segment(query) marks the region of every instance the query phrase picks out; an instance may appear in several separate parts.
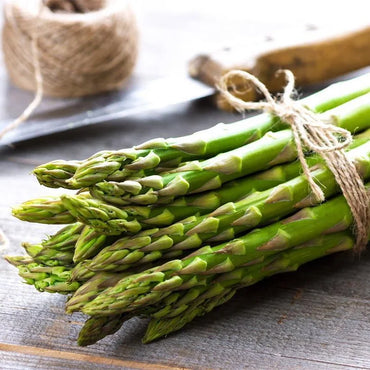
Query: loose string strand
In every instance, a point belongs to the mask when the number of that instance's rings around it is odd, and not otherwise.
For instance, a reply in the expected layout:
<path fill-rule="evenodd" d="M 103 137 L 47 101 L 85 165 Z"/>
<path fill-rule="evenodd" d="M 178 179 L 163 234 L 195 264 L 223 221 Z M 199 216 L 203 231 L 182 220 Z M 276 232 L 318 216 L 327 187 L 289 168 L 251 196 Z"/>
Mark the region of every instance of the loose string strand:
<path fill-rule="evenodd" d="M 36 88 L 34 97 L 32 101 L 16 119 L 0 131 L 0 139 L 4 137 L 7 133 L 17 128 L 21 123 L 25 122 L 39 105 L 41 103 L 43 96 L 43 81 L 41 69 L 39 60 L 38 41 L 38 37 L 37 35 L 38 29 L 36 26 L 33 33 L 32 32 L 31 41 L 32 65 L 33 65 L 35 82 Z M 43 8 L 40 3 L 38 14 L 38 18 L 40 17 Z"/>

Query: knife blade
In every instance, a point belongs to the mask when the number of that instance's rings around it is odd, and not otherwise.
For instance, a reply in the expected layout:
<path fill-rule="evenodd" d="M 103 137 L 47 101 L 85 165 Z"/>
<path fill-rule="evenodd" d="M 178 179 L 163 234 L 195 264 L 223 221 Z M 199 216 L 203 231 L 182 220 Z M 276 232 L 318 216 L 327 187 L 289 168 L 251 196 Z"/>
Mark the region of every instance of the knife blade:
<path fill-rule="evenodd" d="M 176 76 L 146 81 L 134 79 L 126 89 L 92 97 L 65 100 L 44 98 L 41 104 L 28 120 L 6 135 L 0 141 L 0 146 L 13 144 L 30 139 L 84 126 L 97 124 L 127 117 L 150 110 L 162 108 L 171 105 L 188 102 L 214 94 L 215 89 L 187 76 Z M 26 107 L 28 100 L 32 100 L 32 95 L 9 85 L 5 90 L 0 91 L 0 101 L 5 107 L 0 114 L 0 130 L 12 121 L 11 117 L 3 115 L 12 115 L 16 118 L 19 113 L 12 109 L 11 102 L 17 102 L 17 107 Z"/>

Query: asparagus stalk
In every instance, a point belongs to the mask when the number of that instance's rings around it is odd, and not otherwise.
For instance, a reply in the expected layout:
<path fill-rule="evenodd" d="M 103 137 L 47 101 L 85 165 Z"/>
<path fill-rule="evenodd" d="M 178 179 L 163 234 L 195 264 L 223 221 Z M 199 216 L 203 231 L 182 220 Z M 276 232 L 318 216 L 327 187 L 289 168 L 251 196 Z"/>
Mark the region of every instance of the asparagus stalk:
<path fill-rule="evenodd" d="M 33 285 L 38 291 L 43 292 L 66 294 L 73 292 L 75 292 L 80 285 L 80 283 L 76 281 L 70 282 L 70 268 L 62 266 L 52 267 L 37 263 L 28 258 L 20 257 L 6 257 L 6 260 L 18 268 L 19 274 L 27 284 Z"/>
<path fill-rule="evenodd" d="M 73 216 L 59 199 L 59 197 L 48 196 L 50 197 L 39 198 L 27 201 L 18 206 L 13 208 L 12 211 L 13 215 L 19 219 L 24 221 L 41 223 L 54 224 L 67 224 L 74 223 L 76 220 L 74 216 Z"/>
<path fill-rule="evenodd" d="M 60 250 L 73 250 L 78 239 L 79 239 L 81 231 L 83 230 L 84 226 L 82 223 L 77 222 L 64 227 L 55 234 L 42 241 L 41 244 L 44 248 L 48 248 Z"/>
<path fill-rule="evenodd" d="M 6 256 L 5 258 L 9 263 L 18 268 L 20 277 L 23 277 L 27 284 L 34 285 L 37 290 L 50 292 L 52 293 L 57 292 L 63 294 L 78 292 L 79 298 L 72 298 L 68 304 L 72 307 L 77 308 L 82 295 L 85 300 L 89 297 L 94 297 L 102 291 L 124 277 L 129 275 L 135 273 L 148 269 L 150 265 L 141 266 L 134 270 L 129 270 L 124 273 L 96 273 L 86 269 L 84 271 L 80 268 L 80 275 L 78 279 L 73 275 L 74 269 L 74 265 L 56 265 L 53 260 L 48 261 L 46 258 L 41 262 L 37 262 L 31 256 Z M 89 292 L 85 295 L 82 294 L 85 290 Z M 91 290 L 95 291 L 94 295 L 91 294 Z"/>
<path fill-rule="evenodd" d="M 59 205 L 53 209 L 57 212 L 51 216 L 52 220 L 58 217 L 58 212 L 64 213 L 69 212 L 65 204 L 71 209 L 70 216 L 72 219 L 76 216 L 81 219 L 83 223 L 89 225 L 91 218 L 98 220 L 105 221 L 117 218 L 123 217 L 127 214 L 136 218 L 141 222 L 149 225 L 158 226 L 164 226 L 185 218 L 196 213 L 203 214 L 210 212 L 226 202 L 238 200 L 242 197 L 254 190 L 264 190 L 279 184 L 298 175 L 301 170 L 301 168 L 298 162 L 287 163 L 253 175 L 226 183 L 222 188 L 198 194 L 190 195 L 178 198 L 170 204 L 157 207 L 138 206 L 132 205 L 117 209 L 111 205 L 95 199 L 88 201 L 85 196 L 76 195 L 63 197 L 70 200 L 63 203 L 59 195 L 52 199 L 53 203 Z M 42 199 L 35 199 L 24 203 L 19 207 L 13 208 L 13 216 L 29 222 L 49 223 L 49 215 L 43 218 L 39 215 L 44 206 L 39 211 L 36 206 L 42 203 Z M 318 161 L 318 157 L 309 157 L 308 162 L 312 165 Z M 111 230 L 107 230 L 103 222 L 100 229 L 97 225 L 96 228 L 109 234 Z M 97 212 L 90 207 L 98 208 Z M 112 198 L 112 203 L 116 203 Z M 120 198 L 117 198 L 118 204 Z"/>
<path fill-rule="evenodd" d="M 173 291 L 186 289 L 203 284 L 208 284 L 221 273 L 230 272 L 239 267 L 261 262 L 267 257 L 276 253 L 293 247 L 326 233 L 336 232 L 348 229 L 352 223 L 352 215 L 343 196 L 339 196 L 317 207 L 305 208 L 288 218 L 252 232 L 244 236 L 211 248 L 209 247 L 182 260 L 173 260 L 151 271 L 142 273 L 122 279 L 113 287 L 107 289 L 92 301 L 87 303 L 81 310 L 88 315 L 109 315 L 131 311 L 158 302 L 167 296 Z"/>
<path fill-rule="evenodd" d="M 63 228 L 55 234 L 50 236 L 39 244 L 22 243 L 27 253 L 34 261 L 51 267 L 54 266 L 67 266 L 72 264 L 72 260 L 76 243 L 84 226 L 82 223 L 74 223 Z"/>
<path fill-rule="evenodd" d="M 297 161 L 286 164 L 280 165 L 259 173 L 232 181 L 225 184 L 219 189 L 198 194 L 184 196 L 178 198 L 168 205 L 148 207 L 149 206 L 126 206 L 122 208 L 127 214 L 136 218 L 141 223 L 143 230 L 149 226 L 159 227 L 170 225 L 175 222 L 184 219 L 193 215 L 204 215 L 214 210 L 225 203 L 237 201 L 255 191 L 262 191 L 271 188 L 298 176 L 302 172 L 300 162 Z M 99 231 L 107 234 L 120 231 L 120 223 L 119 219 L 122 214 L 121 209 L 116 210 L 110 206 L 106 207 L 106 203 L 95 200 L 91 202 L 81 199 L 77 196 L 67 196 L 68 200 L 66 204 L 70 209 L 73 214 L 86 224 L 90 224 L 92 222 Z M 348 148 L 353 149 L 367 142 L 370 136 L 370 131 L 367 130 L 361 134 L 356 135 L 354 140 Z M 308 165 L 311 167 L 317 164 L 321 159 L 317 156 L 311 156 L 307 158 Z M 95 208 L 99 209 L 95 213 Z"/>
<path fill-rule="evenodd" d="M 125 277 L 129 276 L 131 273 L 106 273 L 102 272 L 97 274 L 93 276 L 86 282 L 82 286 L 78 288 L 73 296 L 68 301 L 66 306 L 67 312 L 71 312 L 79 310 L 85 303 L 92 300 L 97 297 L 99 293 L 103 291 L 109 287 L 113 287 L 116 283 Z"/>
<path fill-rule="evenodd" d="M 201 162 L 197 161 L 190 162 L 169 173 L 162 175 L 156 175 L 142 178 L 135 181 L 129 180 L 130 184 L 136 183 L 135 191 L 126 191 L 128 181 L 120 182 L 107 181 L 95 184 L 90 190 L 92 196 L 107 202 L 144 204 L 169 203 L 178 196 L 220 188 L 223 183 L 270 167 L 274 165 L 291 161 L 296 158 L 296 152 L 290 129 L 274 132 L 269 132 L 260 139 L 248 145 L 236 149 L 231 152 L 222 153 L 210 159 Z M 261 148 L 265 148 L 264 156 L 261 156 Z"/>
<path fill-rule="evenodd" d="M 90 260 L 85 260 L 80 262 L 72 268 L 70 280 L 73 281 L 87 281 L 92 278 L 97 274 L 86 267 L 86 265 L 89 264 Z M 78 271 L 78 277 L 76 274 L 76 268 Z"/>
<path fill-rule="evenodd" d="M 270 130 L 276 131 L 285 126 L 280 121 L 266 114 L 262 114 L 236 123 L 227 125 L 221 124 L 206 130 L 188 136 L 171 139 L 155 139 L 133 148 L 110 152 L 106 151 L 98 153 L 89 159 L 81 163 L 74 161 L 70 162 L 64 161 L 55 161 L 36 168 L 34 172 L 41 184 L 52 187 L 80 188 L 92 185 L 103 180 L 122 181 L 131 176 L 138 171 L 155 168 L 159 165 L 163 167 L 169 166 L 173 162 L 177 162 L 211 157 L 219 153 L 231 150 L 257 139 Z M 369 81 L 369 74 L 358 78 L 334 84 L 325 89 L 302 100 L 303 104 L 318 112 L 324 112 L 370 91 Z"/>
<path fill-rule="evenodd" d="M 122 271 L 143 262 L 153 261 L 159 258 L 168 258 L 168 253 L 173 251 L 179 252 L 190 249 L 201 247 L 205 241 L 218 242 L 233 239 L 236 235 L 273 220 L 293 213 L 296 209 L 315 204 L 316 200 L 311 191 L 305 176 L 301 175 L 274 188 L 259 192 L 255 192 L 238 202 L 229 202 L 208 215 L 202 216 L 194 216 L 163 229 L 146 230 L 130 238 L 126 237 L 117 240 L 113 245 L 103 248 L 85 267 L 94 271 Z M 370 140 L 368 142 L 348 152 L 348 156 L 355 164 L 359 173 L 367 180 L 370 176 Z M 313 173 L 315 180 L 323 190 L 326 197 L 330 197 L 340 191 L 334 177 L 328 168 L 321 164 Z"/>
<path fill-rule="evenodd" d="M 83 164 L 83 161 L 71 160 L 70 161 L 64 160 L 55 160 L 39 166 L 35 168 L 33 172 L 36 176 L 40 184 L 52 188 L 61 188 L 74 189 L 68 182 L 69 179 L 73 177 L 77 170 L 80 165 Z M 96 157 L 104 156 L 109 151 L 100 151 L 91 156 L 88 160 L 92 160 Z"/>
<path fill-rule="evenodd" d="M 128 315 L 116 315 L 114 316 L 90 317 L 85 323 L 80 332 L 78 338 L 77 342 L 79 346 L 86 346 L 91 345 L 102 339 L 107 336 L 113 334 L 119 330 L 125 321 L 132 317 Z"/>
<path fill-rule="evenodd" d="M 77 222 L 65 227 L 39 244 L 22 243 L 22 244 L 28 254 L 37 262 L 45 264 L 49 266 L 64 265 L 69 265 L 74 262 L 77 263 L 83 260 L 94 256 L 102 247 L 110 244 L 116 240 L 116 238 L 110 238 L 105 235 L 100 234 L 90 227 Z M 49 198 L 45 204 L 43 203 L 44 199 L 37 199 L 23 203 L 20 207 L 15 208 L 13 212 L 17 217 L 33 221 L 36 214 L 36 222 L 48 223 L 50 213 L 50 202 Z M 59 197 L 54 197 L 51 204 L 58 206 L 53 207 L 55 213 L 51 217 L 53 224 L 56 219 L 60 219 L 68 212 L 64 207 Z M 45 208 L 48 208 L 48 213 L 43 220 L 39 217 Z M 17 211 L 22 210 L 20 215 Z"/>
<path fill-rule="evenodd" d="M 77 169 L 83 162 L 73 160 L 69 161 L 61 160 L 57 160 L 39 166 L 35 168 L 33 172 L 37 177 L 40 184 L 48 187 L 55 188 L 63 187 L 68 189 L 73 188 L 68 184 L 68 180 L 74 175 Z"/>
<path fill-rule="evenodd" d="M 93 344 L 107 336 L 113 334 L 119 330 L 125 322 L 133 317 L 131 313 L 127 314 L 108 316 L 91 316 L 85 323 L 79 334 L 77 342 L 79 346 L 85 346 Z M 192 304 L 192 310 L 189 309 L 185 311 L 185 316 L 180 315 L 182 323 L 180 328 L 178 322 L 175 329 L 175 325 L 171 325 L 171 331 L 167 326 L 165 329 L 161 327 L 164 322 L 171 320 L 167 318 L 160 320 L 152 319 L 146 332 L 152 337 L 153 330 L 155 338 L 147 341 L 148 342 L 173 331 L 178 330 L 195 317 L 210 311 L 213 307 L 224 303 L 234 295 L 235 289 L 219 296 L 207 300 L 207 307 L 203 301 L 202 304 Z M 145 314 L 138 312 L 137 315 L 142 316 L 151 316 L 147 313 Z M 151 311 L 155 312 L 156 310 L 155 305 Z M 156 322 L 155 331 L 153 327 L 154 322 Z M 179 320 L 179 316 L 175 316 L 177 320 Z M 147 332 L 151 328 L 150 333 Z M 171 307 L 170 305 L 166 307 Z"/>
<path fill-rule="evenodd" d="M 73 264 L 73 251 L 69 250 L 60 250 L 52 248 L 45 248 L 40 244 L 30 244 L 25 242 L 21 244 L 25 249 L 28 255 L 32 257 L 35 262 L 43 264 L 50 267 L 57 266 L 69 266 Z"/>
<path fill-rule="evenodd" d="M 28 255 L 32 257 L 34 261 L 49 266 L 68 266 L 95 255 L 103 246 L 108 245 L 115 241 L 116 238 L 110 238 L 105 235 L 99 234 L 93 229 L 80 223 L 76 223 L 65 227 L 39 244 L 31 244 L 26 242 L 22 243 Z"/>
<path fill-rule="evenodd" d="M 118 234 L 126 229 L 121 223 L 120 218 L 126 219 L 127 215 L 131 216 L 140 222 L 142 228 L 144 229 L 150 226 L 164 226 L 196 214 L 202 215 L 210 212 L 226 202 L 236 201 L 254 191 L 261 191 L 275 186 L 295 177 L 302 171 L 299 162 L 293 162 L 287 164 L 276 166 L 268 170 L 246 177 L 229 182 L 219 189 L 198 194 L 185 196 L 178 198 L 168 205 L 151 207 L 143 206 L 128 206 L 121 208 L 117 208 L 98 200 L 81 198 L 77 195 L 64 196 L 64 203 L 71 211 L 82 222 L 89 225 L 93 225 L 95 229 L 102 233 L 109 234 Z M 349 148 L 354 148 L 368 141 L 369 135 L 368 130 L 357 136 Z M 317 156 L 307 157 L 307 161 L 310 166 L 317 164 L 320 159 Z M 33 203 L 39 203 L 38 198 Z M 32 214 L 27 218 L 31 220 Z M 63 202 L 59 197 L 59 202 Z"/>
<path fill-rule="evenodd" d="M 91 226 L 100 233 L 118 235 L 124 232 L 129 231 L 132 224 L 138 229 L 145 229 L 151 226 L 158 226 L 169 225 L 175 222 L 195 214 L 205 214 L 215 209 L 226 202 L 238 199 L 254 190 L 264 190 L 272 185 L 281 183 L 285 180 L 298 175 L 300 168 L 299 163 L 296 162 L 281 166 L 277 166 L 271 169 L 250 177 L 241 179 L 227 184 L 222 188 L 217 190 L 191 196 L 183 197 L 168 205 L 157 207 L 151 207 L 135 206 L 120 208 L 111 205 L 99 200 L 93 199 L 88 200 L 81 198 L 77 195 L 64 195 L 61 200 L 74 216 L 84 223 Z"/>
<path fill-rule="evenodd" d="M 180 329 L 196 317 L 201 316 L 209 312 L 214 308 L 226 302 L 232 298 L 238 288 L 256 283 L 266 277 L 279 273 L 296 270 L 299 266 L 303 264 L 331 253 L 349 249 L 353 247 L 353 238 L 347 231 L 323 236 L 304 244 L 269 257 L 263 262 L 253 266 L 243 267 L 231 274 L 220 275 L 217 292 L 214 288 L 215 295 L 210 294 L 212 286 L 204 286 L 191 288 L 188 292 L 173 293 L 164 300 L 162 307 L 158 308 L 156 306 L 148 307 L 143 311 L 138 311 L 112 316 L 92 316 L 85 324 L 79 335 L 78 345 L 90 345 L 106 336 L 114 333 L 129 319 L 135 315 L 152 317 L 142 343 L 148 343 Z M 240 280 L 236 281 L 236 275 Z"/>
<path fill-rule="evenodd" d="M 127 212 L 132 215 L 136 215 L 142 220 L 150 224 L 160 225 L 167 224 L 175 219 L 184 218 L 189 216 L 204 209 L 210 211 L 227 202 L 237 200 L 244 196 L 252 190 L 263 190 L 276 185 L 298 175 L 301 169 L 299 163 L 293 162 L 274 167 L 250 176 L 236 179 L 225 184 L 221 188 L 190 195 L 179 197 L 170 196 L 165 198 L 165 205 L 158 205 L 155 207 L 151 207 L 129 204 L 119 196 L 103 196 L 106 202 L 123 208 Z M 310 163 L 315 163 L 319 160 L 317 156 L 309 158 Z M 94 192 L 94 188 L 90 191 Z M 173 219 L 169 220 L 170 216 Z"/>
<path fill-rule="evenodd" d="M 89 226 L 84 226 L 77 240 L 75 245 L 73 259 L 74 263 L 78 263 L 96 255 L 104 246 L 109 245 L 117 238 L 110 238 L 103 234 L 98 233 L 96 230 Z"/>
<path fill-rule="evenodd" d="M 105 316 L 91 316 L 85 323 L 79 334 L 77 342 L 81 346 L 85 346 L 93 344 L 107 336 L 113 334 L 119 330 L 125 322 L 134 316 L 131 314 L 121 314 L 123 315 Z M 152 336 L 154 331 L 155 338 L 147 341 L 142 340 L 145 343 L 158 338 L 175 330 L 178 330 L 194 318 L 202 313 L 204 314 L 217 305 L 223 304 L 233 296 L 236 290 L 233 290 L 219 296 L 214 297 L 207 301 L 207 307 L 204 303 L 196 305 L 192 304 L 192 310 L 189 309 L 185 311 L 185 316 L 176 316 L 175 319 L 183 322 L 180 328 L 178 321 L 175 325 L 171 325 L 171 331 L 166 325 L 166 328 L 162 328 L 163 323 L 166 323 L 171 320 L 167 318 L 161 320 L 157 319 L 152 319 L 147 330 L 150 330 L 149 336 Z M 143 314 L 138 311 L 137 315 L 142 316 L 151 316 L 148 314 Z M 157 308 L 153 307 L 151 311 L 155 312 Z M 198 313 L 195 316 L 194 313 Z"/>
<path fill-rule="evenodd" d="M 180 315 L 174 317 L 159 319 L 152 318 L 149 323 L 145 334 L 141 341 L 145 344 L 149 343 L 173 332 L 181 329 L 197 317 L 202 316 L 209 312 L 219 305 L 223 304 L 232 298 L 236 291 L 231 289 L 225 293 L 223 293 L 205 300 L 200 304 L 192 304 Z"/>
<path fill-rule="evenodd" d="M 297 176 L 301 171 L 300 165 L 297 161 L 277 166 L 250 176 L 237 179 L 224 184 L 222 188 L 209 191 L 203 193 L 179 197 L 169 204 L 152 207 L 131 205 L 119 208 L 95 199 L 89 199 L 84 195 L 72 195 L 64 196 L 64 204 L 59 196 L 52 199 L 53 204 L 59 204 L 54 208 L 56 213 L 51 216 L 52 221 L 58 217 L 59 212 L 65 213 L 70 211 L 70 217 L 78 217 L 84 224 L 91 225 L 99 232 L 107 234 L 118 234 L 126 229 L 121 225 L 119 219 L 126 219 L 127 215 L 136 219 L 141 223 L 142 228 L 153 226 L 165 226 L 195 214 L 203 215 L 212 211 L 225 203 L 236 201 L 254 191 L 261 191 L 273 187 Z M 41 218 L 40 214 L 44 207 L 41 199 L 35 199 L 24 203 L 20 206 L 13 209 L 13 216 L 32 222 L 49 223 L 49 216 Z M 351 149 L 368 141 L 369 134 L 366 130 L 363 134 L 356 135 L 355 140 L 351 145 Z M 316 156 L 307 157 L 307 161 L 310 166 L 315 165 L 320 159 Z M 109 198 L 110 203 L 120 203 L 120 197 Z M 41 204 L 41 209 L 36 208 Z M 80 248 L 84 248 L 83 242 Z"/>
<path fill-rule="evenodd" d="M 228 301 L 235 293 L 236 289 L 254 284 L 263 279 L 276 274 L 296 270 L 302 265 L 313 260 L 323 257 L 329 254 L 353 248 L 354 242 L 353 237 L 347 232 L 342 232 L 323 236 L 288 250 L 269 257 L 264 261 L 252 267 L 241 268 L 229 274 L 227 273 L 219 279 L 218 284 L 223 287 L 220 293 L 214 296 L 208 298 L 203 292 L 205 298 L 198 297 L 198 300 L 193 301 L 188 304 L 183 304 L 181 309 L 181 304 L 177 309 L 178 314 L 174 316 L 173 312 L 176 312 L 176 306 L 169 310 L 170 314 L 164 317 L 157 314 L 153 314 L 142 342 L 147 343 L 160 338 L 180 329 L 196 317 L 201 316 L 209 312 L 214 308 Z"/>
<path fill-rule="evenodd" d="M 134 316 L 139 316 L 148 317 L 152 314 L 155 314 L 159 309 L 154 305 L 143 310 L 132 313 L 107 316 L 92 316 L 86 321 L 78 336 L 78 344 L 81 346 L 85 346 L 93 344 L 108 335 L 113 334 L 120 329 L 123 324 Z M 166 298 L 165 302 L 166 308 L 170 309 L 176 302 L 183 301 L 186 295 L 185 293 L 173 293 L 172 295 Z M 163 312 L 163 309 L 159 310 Z"/>
<path fill-rule="evenodd" d="M 120 183 L 107 181 L 95 184 L 92 188 L 91 194 L 95 197 L 108 201 L 114 197 L 119 197 L 128 202 L 143 204 L 156 204 L 159 200 L 164 203 L 168 197 L 174 197 L 219 188 L 224 183 L 273 166 L 279 164 L 291 161 L 296 158 L 296 150 L 291 130 L 286 130 L 266 133 L 261 139 L 227 152 L 221 153 L 212 158 L 202 161 L 193 161 L 166 174 L 146 177 L 135 180 L 141 190 L 131 193 L 124 189 L 126 182 Z M 369 128 L 370 104 L 370 93 L 352 100 L 327 112 L 338 126 L 345 128 L 352 132 Z M 130 179 L 130 184 L 136 182 Z"/>

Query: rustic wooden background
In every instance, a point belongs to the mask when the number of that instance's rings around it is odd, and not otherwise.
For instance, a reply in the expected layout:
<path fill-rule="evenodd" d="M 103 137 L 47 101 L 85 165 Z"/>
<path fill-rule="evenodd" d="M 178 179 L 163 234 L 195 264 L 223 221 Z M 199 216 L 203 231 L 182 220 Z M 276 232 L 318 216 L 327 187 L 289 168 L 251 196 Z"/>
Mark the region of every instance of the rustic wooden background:
<path fill-rule="evenodd" d="M 210 368 L 215 369 L 310 369 L 370 368 L 370 253 L 366 252 L 360 259 L 346 253 L 331 256 L 303 267 L 296 273 L 281 275 L 239 292 L 233 300 L 203 318 L 196 320 L 181 331 L 151 345 L 141 345 L 140 338 L 144 333 L 146 320 L 132 319 L 116 334 L 88 348 L 79 348 L 74 342 L 84 319 L 81 315 L 67 316 L 63 311 L 65 297 L 56 295 L 38 293 L 31 287 L 21 283 L 14 268 L 0 259 L 0 369 L 111 369 L 115 368 L 140 369 Z M 135 78 L 142 80 L 177 74 L 186 68 L 186 60 L 199 51 L 210 50 L 226 45 L 269 35 L 282 31 L 294 32 L 308 27 L 332 25 L 340 30 L 352 23 L 368 22 L 367 1 L 352 1 L 341 5 L 336 2 L 265 1 L 254 4 L 244 1 L 141 1 L 134 3 L 141 29 L 141 52 Z M 220 121 L 231 122 L 239 116 L 217 111 L 208 98 L 192 104 L 182 104 L 166 109 L 141 114 L 129 119 L 102 124 L 35 140 L 0 150 L 0 228 L 5 236 L 1 247 L 1 255 L 22 253 L 20 241 L 36 241 L 56 228 L 24 223 L 11 217 L 10 206 L 28 199 L 56 191 L 41 188 L 30 172 L 35 165 L 58 158 L 82 159 L 101 149 L 125 147 L 158 136 L 178 136 L 204 128 Z M 11 106 L 21 111 L 16 101 L 0 101 L 1 110 Z M 8 81 L 1 81 L 1 88 L 6 88 Z"/>

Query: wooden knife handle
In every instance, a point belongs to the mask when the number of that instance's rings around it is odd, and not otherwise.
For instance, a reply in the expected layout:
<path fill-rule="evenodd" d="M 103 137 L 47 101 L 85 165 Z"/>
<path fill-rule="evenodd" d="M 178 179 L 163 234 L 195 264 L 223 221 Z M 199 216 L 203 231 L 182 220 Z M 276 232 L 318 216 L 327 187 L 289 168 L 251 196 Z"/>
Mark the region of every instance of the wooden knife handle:
<path fill-rule="evenodd" d="M 341 35 L 333 35 L 333 31 L 322 30 L 310 31 L 291 37 L 286 37 L 278 39 L 225 49 L 211 53 L 198 55 L 189 62 L 189 75 L 210 85 L 215 86 L 223 74 L 232 69 L 242 69 L 255 75 L 265 84 L 271 92 L 281 91 L 285 83 L 284 76 L 276 77 L 276 71 L 280 69 L 290 69 L 296 77 L 296 86 L 305 86 L 326 81 L 344 74 L 370 65 L 370 26 L 358 30 L 345 33 Z M 234 84 L 242 90 L 236 94 L 244 100 L 255 100 L 259 97 L 257 92 L 252 89 L 246 90 L 240 81 L 234 80 Z M 228 110 L 232 109 L 228 103 L 218 94 L 217 103 L 220 108 Z"/>

